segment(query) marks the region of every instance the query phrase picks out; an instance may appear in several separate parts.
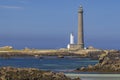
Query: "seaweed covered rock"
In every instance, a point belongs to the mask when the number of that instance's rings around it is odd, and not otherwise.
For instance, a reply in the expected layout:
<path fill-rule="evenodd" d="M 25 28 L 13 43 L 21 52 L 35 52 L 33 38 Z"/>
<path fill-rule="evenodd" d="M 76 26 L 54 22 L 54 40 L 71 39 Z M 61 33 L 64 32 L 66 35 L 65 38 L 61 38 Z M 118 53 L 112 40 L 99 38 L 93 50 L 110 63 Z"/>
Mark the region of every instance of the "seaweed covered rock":
<path fill-rule="evenodd" d="M 62 73 L 56 73 L 48 71 L 43 71 L 38 69 L 30 68 L 19 68 L 7 67 L 4 67 L 0 68 L 0 80 L 73 80 L 69 78 Z M 81 80 L 79 79 L 72 79 L 75 80 Z"/>

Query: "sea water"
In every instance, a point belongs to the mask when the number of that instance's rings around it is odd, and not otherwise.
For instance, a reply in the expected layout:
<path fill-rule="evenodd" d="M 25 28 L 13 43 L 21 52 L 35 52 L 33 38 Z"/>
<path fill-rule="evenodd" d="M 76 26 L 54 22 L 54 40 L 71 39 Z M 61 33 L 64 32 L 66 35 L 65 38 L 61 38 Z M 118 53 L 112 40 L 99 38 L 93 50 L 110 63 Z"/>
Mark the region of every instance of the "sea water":
<path fill-rule="evenodd" d="M 46 56 L 44 57 L 42 58 L 44 59 L 41 59 L 33 57 L 14 57 L 6 59 L 7 58 L 0 58 L 0 67 L 5 66 L 21 67 L 25 67 L 30 68 L 28 67 L 32 68 L 30 67 L 35 68 L 37 68 L 45 70 L 58 71 L 68 71 L 73 70 L 80 67 L 84 66 L 88 66 L 89 64 L 93 65 L 97 63 L 99 61 L 95 60 L 91 60 L 88 58 L 78 58 L 67 56 L 64 58 L 58 58 L 57 56 L 53 56 L 49 57 L 50 56 Z"/>
<path fill-rule="evenodd" d="M 7 66 L 17 67 L 21 68 L 25 67 L 23 68 L 36 68 L 44 70 L 50 70 L 56 72 L 63 72 L 68 76 L 72 78 L 79 77 L 83 80 L 120 80 L 119 74 L 110 74 L 98 73 L 82 72 L 73 72 L 75 73 L 71 72 L 77 68 L 84 66 L 93 65 L 99 62 L 97 61 L 99 60 L 92 60 L 88 58 L 80 58 L 69 56 L 64 57 L 66 58 L 59 58 L 56 56 L 46 56 L 44 57 L 42 58 L 44 59 L 41 59 L 33 57 L 20 57 L 4 58 L 0 58 L 0 67 Z"/>

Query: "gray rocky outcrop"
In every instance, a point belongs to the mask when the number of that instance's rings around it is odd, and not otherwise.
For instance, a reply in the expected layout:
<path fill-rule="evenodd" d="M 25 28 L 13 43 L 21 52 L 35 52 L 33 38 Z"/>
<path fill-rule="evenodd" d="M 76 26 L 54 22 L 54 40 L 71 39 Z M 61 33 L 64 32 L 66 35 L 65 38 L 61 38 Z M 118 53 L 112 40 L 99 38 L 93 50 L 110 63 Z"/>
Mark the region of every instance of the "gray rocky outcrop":
<path fill-rule="evenodd" d="M 48 71 L 43 71 L 38 69 L 30 68 L 19 68 L 7 67 L 4 67 L 0 68 L 0 80 L 81 80 L 77 78 L 75 79 L 71 79 L 66 76 L 62 73 L 56 73 Z"/>
<path fill-rule="evenodd" d="M 90 65 L 87 67 L 85 67 L 77 68 L 76 71 L 86 71 L 90 72 L 88 71 L 97 72 L 120 72 L 120 52 L 110 52 L 106 54 L 101 54 L 103 55 L 99 56 L 99 63 L 98 63 L 94 65 Z"/>

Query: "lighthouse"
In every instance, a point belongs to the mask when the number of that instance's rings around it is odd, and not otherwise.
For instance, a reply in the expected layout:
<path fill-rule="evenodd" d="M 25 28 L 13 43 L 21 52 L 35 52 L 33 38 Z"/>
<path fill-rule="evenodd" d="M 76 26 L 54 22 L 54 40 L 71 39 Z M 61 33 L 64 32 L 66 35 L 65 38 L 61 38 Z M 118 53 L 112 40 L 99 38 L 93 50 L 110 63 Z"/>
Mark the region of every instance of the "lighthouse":
<path fill-rule="evenodd" d="M 78 39 L 76 45 L 74 42 L 74 36 L 72 32 L 70 35 L 70 42 L 67 47 L 69 50 L 79 50 L 84 49 L 84 35 L 83 22 L 83 7 L 81 5 L 78 10 L 78 38 L 77 36 Z"/>
<path fill-rule="evenodd" d="M 74 44 L 74 36 L 72 32 L 70 35 L 70 44 Z"/>
<path fill-rule="evenodd" d="M 73 48 L 74 44 L 75 46 L 74 41 L 74 36 L 72 32 L 70 35 L 70 42 L 67 46 L 68 50 L 69 49 Z"/>
<path fill-rule="evenodd" d="M 83 7 L 81 5 L 78 11 L 78 44 L 77 42 L 78 48 L 83 49 L 84 47 L 84 38 L 83 25 Z"/>

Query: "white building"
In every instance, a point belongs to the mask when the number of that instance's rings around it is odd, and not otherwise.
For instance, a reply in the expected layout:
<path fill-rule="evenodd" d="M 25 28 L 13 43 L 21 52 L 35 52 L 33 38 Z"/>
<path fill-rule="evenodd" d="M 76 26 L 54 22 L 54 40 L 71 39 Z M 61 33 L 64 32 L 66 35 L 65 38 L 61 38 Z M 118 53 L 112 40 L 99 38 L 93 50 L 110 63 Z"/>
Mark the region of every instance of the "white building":
<path fill-rule="evenodd" d="M 72 32 L 70 35 L 70 44 L 74 44 L 74 36 Z"/>

